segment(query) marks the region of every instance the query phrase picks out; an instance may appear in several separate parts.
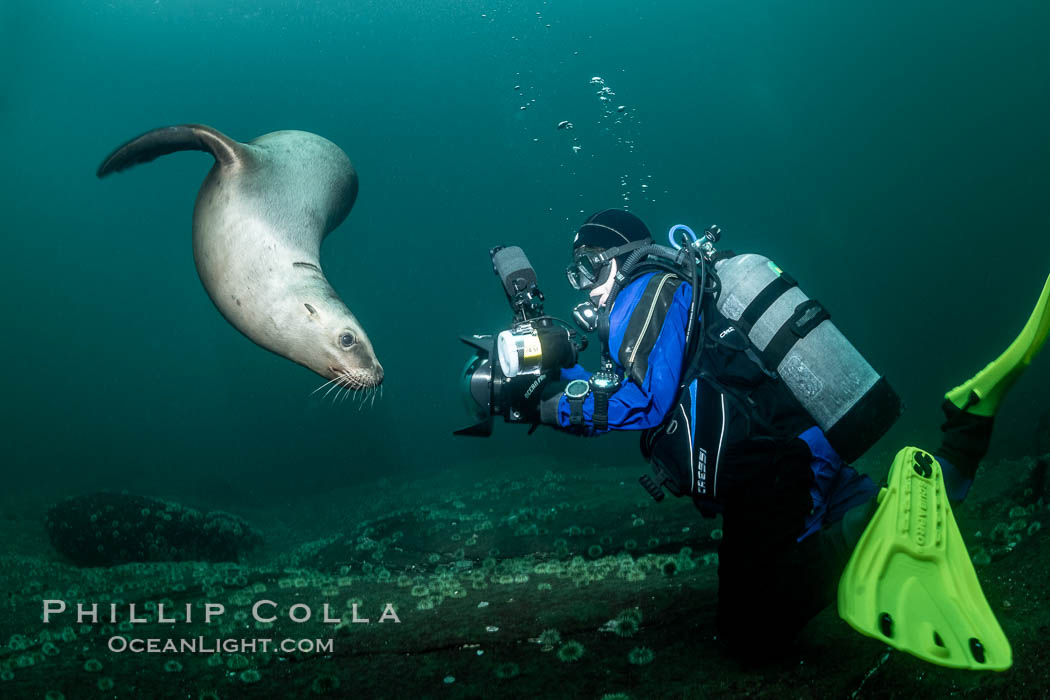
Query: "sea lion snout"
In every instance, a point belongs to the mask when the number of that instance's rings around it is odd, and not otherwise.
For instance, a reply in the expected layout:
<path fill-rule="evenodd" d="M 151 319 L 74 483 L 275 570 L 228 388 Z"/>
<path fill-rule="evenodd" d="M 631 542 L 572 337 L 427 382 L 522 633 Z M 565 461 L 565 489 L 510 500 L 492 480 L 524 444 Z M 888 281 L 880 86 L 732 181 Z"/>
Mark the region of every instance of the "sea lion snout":
<path fill-rule="evenodd" d="M 348 385 L 353 385 L 357 388 L 366 388 L 379 385 L 383 380 L 384 372 L 382 367 L 375 355 L 370 342 L 365 336 L 348 348 L 343 344 L 347 332 L 340 336 L 340 349 L 343 355 L 342 362 L 334 363 L 329 369 L 336 374 L 346 378 Z"/>
<path fill-rule="evenodd" d="M 367 367 L 338 368 L 334 367 L 329 367 L 330 378 L 334 380 L 342 379 L 344 385 L 350 388 L 359 389 L 375 387 L 382 383 L 384 376 L 384 370 L 378 362 L 374 362 L 371 366 Z"/>
<path fill-rule="evenodd" d="M 317 373 L 352 389 L 363 389 L 377 386 L 383 381 L 384 371 L 376 356 L 370 340 L 353 317 L 348 313 L 343 317 L 336 316 L 341 325 L 328 329 L 325 355 L 327 367 L 322 368 L 312 367 Z M 315 348 L 322 343 L 316 342 L 312 344 Z"/>
<path fill-rule="evenodd" d="M 377 386 L 382 383 L 384 376 L 384 369 L 378 361 L 373 361 L 371 366 L 363 369 L 367 376 L 367 381 L 371 382 L 371 386 Z"/>

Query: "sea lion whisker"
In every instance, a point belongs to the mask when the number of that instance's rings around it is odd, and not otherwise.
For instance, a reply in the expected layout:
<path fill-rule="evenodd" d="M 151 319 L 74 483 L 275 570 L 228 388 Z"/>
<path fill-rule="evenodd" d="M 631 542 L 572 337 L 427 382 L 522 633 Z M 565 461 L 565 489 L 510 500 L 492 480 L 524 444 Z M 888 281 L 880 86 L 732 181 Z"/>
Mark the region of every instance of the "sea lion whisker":
<path fill-rule="evenodd" d="M 333 383 L 323 396 L 323 399 L 326 399 L 333 389 L 340 386 L 340 382 L 335 382 L 337 383 Z"/>
<path fill-rule="evenodd" d="M 338 376 L 324 383 L 312 392 L 311 391 L 311 396 L 315 394 L 319 391 L 338 379 Z"/>
<path fill-rule="evenodd" d="M 347 391 L 343 394 L 340 403 L 345 402 L 346 398 L 353 392 L 356 393 L 357 389 L 356 381 L 350 373 L 349 371 L 343 371 L 339 377 L 339 383 L 341 386 L 340 392 L 338 393 L 336 398 L 338 399 L 339 393 L 342 393 L 344 389 Z M 333 399 L 333 404 L 336 402 Z"/>

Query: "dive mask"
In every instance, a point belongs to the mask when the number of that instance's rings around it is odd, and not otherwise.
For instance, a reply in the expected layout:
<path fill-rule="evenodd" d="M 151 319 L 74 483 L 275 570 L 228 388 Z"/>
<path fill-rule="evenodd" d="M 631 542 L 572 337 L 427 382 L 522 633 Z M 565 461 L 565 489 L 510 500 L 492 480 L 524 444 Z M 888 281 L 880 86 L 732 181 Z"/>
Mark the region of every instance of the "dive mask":
<path fill-rule="evenodd" d="M 616 257 L 650 244 L 650 240 L 639 240 L 620 246 L 603 250 L 583 247 L 574 253 L 574 262 L 566 268 L 566 274 L 569 284 L 575 289 L 581 291 L 589 290 L 597 285 L 603 269 Z"/>

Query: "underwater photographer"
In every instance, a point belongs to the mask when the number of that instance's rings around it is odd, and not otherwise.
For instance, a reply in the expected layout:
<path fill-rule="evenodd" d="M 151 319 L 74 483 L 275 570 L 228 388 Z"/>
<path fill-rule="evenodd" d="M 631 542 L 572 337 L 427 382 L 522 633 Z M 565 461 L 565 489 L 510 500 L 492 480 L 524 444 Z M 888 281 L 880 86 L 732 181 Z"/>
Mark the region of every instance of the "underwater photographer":
<path fill-rule="evenodd" d="M 497 335 L 464 339 L 480 351 L 463 374 L 480 422 L 459 434 L 488 435 L 495 417 L 591 436 L 614 430 L 641 430 L 641 451 L 655 473 L 639 480 L 654 499 L 661 500 L 665 491 L 691 500 L 705 517 L 722 516 L 724 535 L 719 547 L 717 628 L 720 641 L 737 653 L 755 659 L 782 654 L 811 617 L 838 598 L 840 614 L 858 630 L 934 663 L 956 667 L 1004 669 L 1010 665 L 1010 646 L 986 603 L 949 506 L 964 498 L 988 446 L 998 402 L 1041 346 L 1050 328 L 1050 279 L 1021 337 L 996 361 L 945 396 L 942 446 L 933 455 L 910 447 L 899 452 L 883 489 L 849 465 L 884 435 L 904 410 L 899 397 L 833 324 L 825 307 L 801 292 L 796 281 L 764 256 L 715 250 L 721 231 L 713 226 L 699 236 L 682 224 L 669 230 L 669 247 L 656 245 L 645 223 L 626 210 L 608 209 L 590 216 L 575 235 L 567 280 L 590 299 L 574 308 L 574 318 L 584 332 L 597 332 L 602 345 L 601 367 L 591 374 L 574 361 L 586 341 L 564 323 L 543 315 L 542 296 L 523 253 L 509 265 L 494 251 L 493 263 L 517 315 L 514 327 Z"/>

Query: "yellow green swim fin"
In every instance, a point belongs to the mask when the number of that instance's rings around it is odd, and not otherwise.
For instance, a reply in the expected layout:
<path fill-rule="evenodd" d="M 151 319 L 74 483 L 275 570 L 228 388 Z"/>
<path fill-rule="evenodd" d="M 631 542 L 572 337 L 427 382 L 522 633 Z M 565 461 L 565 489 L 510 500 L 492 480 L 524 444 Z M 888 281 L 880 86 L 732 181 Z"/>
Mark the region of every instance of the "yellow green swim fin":
<path fill-rule="evenodd" d="M 1048 277 L 1038 301 L 1029 319 L 1020 334 L 1002 354 L 971 379 L 948 392 L 945 397 L 957 407 L 975 415 L 994 416 L 1003 397 L 1041 348 L 1050 333 L 1050 277 Z"/>
<path fill-rule="evenodd" d="M 841 578 L 838 590 L 838 614 L 858 631 L 932 663 L 948 667 L 1004 671 L 1012 665 L 1012 649 L 985 598 L 948 501 L 939 464 L 929 453 L 909 446 L 898 453 L 888 475 L 888 485 L 879 493 L 879 506 L 855 548 Z"/>

